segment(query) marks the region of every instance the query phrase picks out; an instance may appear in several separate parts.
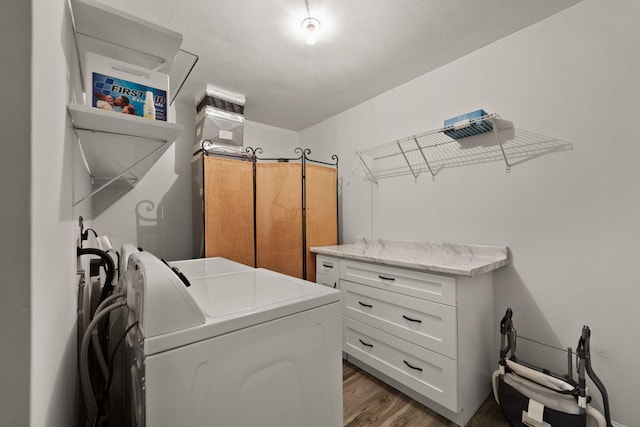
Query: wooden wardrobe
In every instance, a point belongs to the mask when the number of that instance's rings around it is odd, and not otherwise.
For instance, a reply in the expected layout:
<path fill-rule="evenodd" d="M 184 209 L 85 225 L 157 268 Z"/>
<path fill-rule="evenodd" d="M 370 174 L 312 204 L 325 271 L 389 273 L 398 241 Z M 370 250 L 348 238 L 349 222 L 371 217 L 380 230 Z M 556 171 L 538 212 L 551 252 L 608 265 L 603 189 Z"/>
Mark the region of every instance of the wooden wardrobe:
<path fill-rule="evenodd" d="M 337 157 L 333 156 L 335 163 L 320 162 L 307 158 L 308 150 L 297 149 L 300 153 L 300 157 L 288 159 L 258 158 L 253 151 L 236 156 L 222 155 L 203 151 L 198 159 L 194 159 L 194 256 L 199 257 L 222 257 L 255 267 L 268 269 L 296 277 L 315 281 L 315 259 L 308 249 L 313 246 L 333 245 L 338 243 L 337 166 Z"/>

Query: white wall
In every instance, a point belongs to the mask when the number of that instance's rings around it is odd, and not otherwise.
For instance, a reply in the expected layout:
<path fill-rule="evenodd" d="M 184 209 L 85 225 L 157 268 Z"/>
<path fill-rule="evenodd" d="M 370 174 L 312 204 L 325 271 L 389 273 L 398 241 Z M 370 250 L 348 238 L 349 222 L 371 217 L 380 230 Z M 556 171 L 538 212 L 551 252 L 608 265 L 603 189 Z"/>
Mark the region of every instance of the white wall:
<path fill-rule="evenodd" d="M 99 234 L 109 236 L 115 248 L 119 248 L 124 243 L 133 243 L 158 256 L 170 260 L 189 258 L 191 251 L 191 169 L 190 164 L 195 128 L 194 121 L 195 107 L 191 105 L 175 103 L 175 121 L 184 125 L 184 131 L 144 176 L 137 185 L 118 200 L 100 209 L 92 224 Z"/>
<path fill-rule="evenodd" d="M 560 347 L 576 346 L 583 323 L 592 327 L 592 365 L 608 388 L 614 420 L 628 426 L 639 426 L 638 387 L 640 380 L 640 341 L 636 326 L 639 320 L 636 300 L 640 294 L 636 267 L 640 258 L 640 198 L 638 193 L 640 148 L 635 135 L 640 95 L 640 56 L 633 53 L 640 40 L 640 2 L 629 0 L 610 2 L 587 0 L 558 14 L 299 133 L 301 145 L 341 156 L 343 242 L 351 242 L 356 235 L 406 240 L 441 241 L 509 246 L 514 256 L 510 265 L 495 273 L 495 327 L 507 307 L 513 307 L 519 333 Z M 572 143 L 573 150 L 541 156 L 514 166 L 509 174 L 500 162 L 445 169 L 432 180 L 430 176 L 389 178 L 374 186 L 348 173 L 356 164 L 355 151 L 442 126 L 444 119 L 479 108 L 498 113 L 520 129 Z M 534 350 L 528 357 L 535 359 L 542 356 Z"/>
<path fill-rule="evenodd" d="M 31 77 L 29 71 L 31 67 L 31 1 L 19 2 L 1 2 L 0 7 L 0 50 L 3 64 L 0 68 L 1 81 L 9 83 L 3 89 L 3 101 L 0 105 L 0 124 L 3 154 L 0 158 L 0 235 L 3 243 L 0 248 L 0 340 L 2 347 L 0 354 L 0 426 L 11 426 L 20 427 L 29 425 L 30 363 L 31 312 L 30 307 L 31 283 L 30 279 L 31 217 L 29 212 L 30 204 L 31 171 L 30 160 Z"/>
<path fill-rule="evenodd" d="M 72 166 L 71 146 L 73 142 L 71 129 L 66 110 L 69 91 L 70 67 L 67 63 L 72 43 L 65 1 L 32 0 L 32 31 L 31 110 L 31 300 L 32 326 L 31 331 L 30 426 L 75 426 L 78 396 L 76 386 L 76 338 L 75 319 L 76 295 L 75 276 L 76 272 L 75 237 L 76 222 L 72 206 L 71 170 Z"/>
<path fill-rule="evenodd" d="M 297 153 L 293 150 L 298 147 L 298 133 L 293 131 L 267 125 L 256 122 L 249 121 L 245 121 L 244 138 L 244 147 L 251 147 L 255 149 L 262 148 L 264 152 L 259 156 L 266 157 L 296 157 Z"/>

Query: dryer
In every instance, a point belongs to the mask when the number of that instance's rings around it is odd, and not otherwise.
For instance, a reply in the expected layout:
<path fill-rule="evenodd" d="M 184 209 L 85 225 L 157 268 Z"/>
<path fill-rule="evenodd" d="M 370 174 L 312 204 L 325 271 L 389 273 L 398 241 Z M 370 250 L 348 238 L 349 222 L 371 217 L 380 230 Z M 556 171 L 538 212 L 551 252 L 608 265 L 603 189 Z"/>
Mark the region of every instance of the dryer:
<path fill-rule="evenodd" d="M 195 426 L 245 427 L 257 425 L 267 427 L 321 427 L 342 426 L 342 382 L 340 292 L 333 289 L 264 269 L 255 269 L 220 258 L 202 259 L 165 263 L 148 252 L 135 252 L 130 255 L 124 277 L 130 323 L 138 322 L 127 337 L 125 355 L 128 374 L 127 425 L 156 427 Z"/>

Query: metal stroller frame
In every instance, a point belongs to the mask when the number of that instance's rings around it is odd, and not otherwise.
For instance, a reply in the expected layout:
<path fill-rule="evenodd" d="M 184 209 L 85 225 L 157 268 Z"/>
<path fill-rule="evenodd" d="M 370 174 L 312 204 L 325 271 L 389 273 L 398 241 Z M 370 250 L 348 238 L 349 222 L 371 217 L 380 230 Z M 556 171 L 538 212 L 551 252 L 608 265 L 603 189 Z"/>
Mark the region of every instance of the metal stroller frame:
<path fill-rule="evenodd" d="M 592 369 L 590 353 L 590 330 L 588 326 L 583 326 L 576 352 L 576 361 L 578 377 L 577 383 L 573 378 L 572 350 L 568 347 L 568 373 L 564 375 L 556 374 L 546 369 L 539 368 L 521 361 L 515 356 L 517 333 L 513 325 L 513 312 L 509 307 L 500 323 L 501 342 L 499 368 L 493 374 L 492 379 L 494 396 L 503 413 L 511 425 L 532 427 L 543 426 L 559 427 L 576 426 L 587 426 L 587 415 L 596 422 L 598 427 L 612 427 L 607 391 L 601 381 Z M 601 393 L 605 414 L 603 415 L 589 404 L 591 400 L 586 384 L 587 374 Z M 521 336 L 524 340 L 530 340 Z"/>

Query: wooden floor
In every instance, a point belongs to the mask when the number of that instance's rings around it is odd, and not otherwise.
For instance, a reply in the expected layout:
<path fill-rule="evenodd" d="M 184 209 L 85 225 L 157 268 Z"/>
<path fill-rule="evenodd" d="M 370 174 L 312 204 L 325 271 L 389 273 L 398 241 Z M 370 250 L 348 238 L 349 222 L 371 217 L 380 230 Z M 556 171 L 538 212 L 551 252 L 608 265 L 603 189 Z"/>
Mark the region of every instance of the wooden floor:
<path fill-rule="evenodd" d="M 448 420 L 346 361 L 343 362 L 344 427 L 353 427 L 369 426 L 381 427 L 452 427 L 457 425 Z M 466 426 L 468 427 L 510 427 L 504 419 L 497 404 L 491 394 Z"/>

